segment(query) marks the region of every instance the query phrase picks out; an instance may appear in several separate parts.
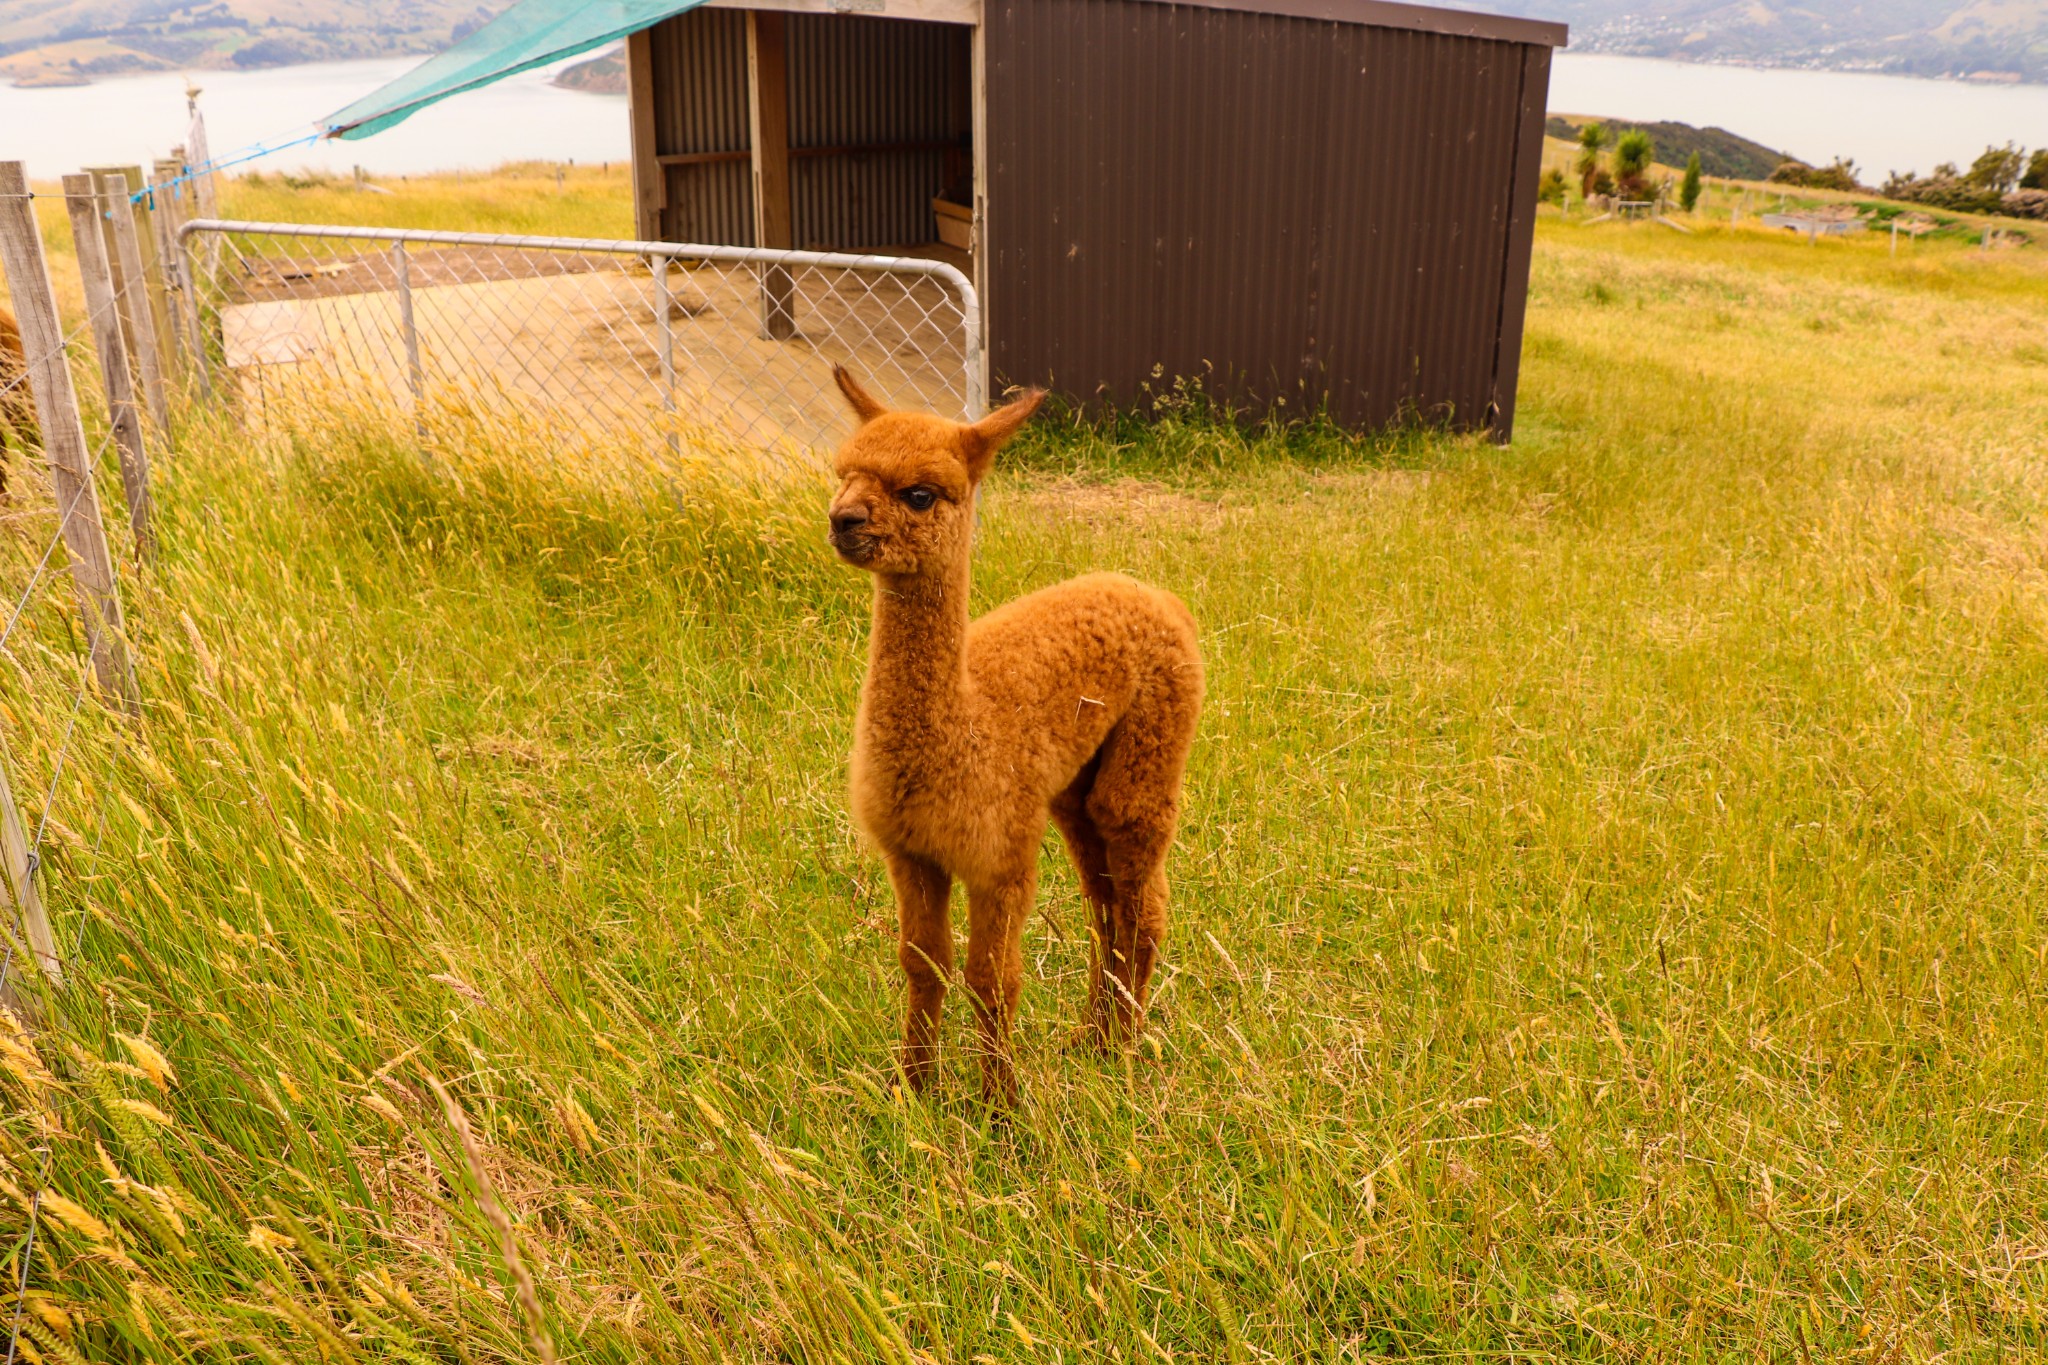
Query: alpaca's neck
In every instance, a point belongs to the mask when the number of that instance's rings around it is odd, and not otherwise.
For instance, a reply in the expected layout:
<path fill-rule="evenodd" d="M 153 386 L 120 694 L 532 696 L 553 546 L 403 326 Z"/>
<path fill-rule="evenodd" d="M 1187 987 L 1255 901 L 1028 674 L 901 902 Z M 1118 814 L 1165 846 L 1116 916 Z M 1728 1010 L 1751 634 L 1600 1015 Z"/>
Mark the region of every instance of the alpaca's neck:
<path fill-rule="evenodd" d="M 964 560 L 941 574 L 910 577 L 876 576 L 869 667 L 866 695 L 870 721 L 889 726 L 947 724 L 960 707 L 965 679 L 965 640 L 968 622 L 968 565 Z"/>

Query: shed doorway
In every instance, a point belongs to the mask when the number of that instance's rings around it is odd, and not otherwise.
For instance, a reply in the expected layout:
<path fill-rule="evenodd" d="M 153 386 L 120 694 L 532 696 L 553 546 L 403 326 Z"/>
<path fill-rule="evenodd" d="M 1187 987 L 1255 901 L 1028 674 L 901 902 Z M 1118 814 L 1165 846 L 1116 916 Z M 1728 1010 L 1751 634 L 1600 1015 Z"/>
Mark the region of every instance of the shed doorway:
<path fill-rule="evenodd" d="M 637 231 L 645 239 L 728 245 L 924 256 L 946 260 L 974 279 L 972 216 L 976 190 L 973 14 L 941 19 L 797 9 L 739 8 L 712 1 L 628 38 L 628 65 L 634 123 Z M 922 13 L 949 13 L 944 4 L 920 4 Z"/>

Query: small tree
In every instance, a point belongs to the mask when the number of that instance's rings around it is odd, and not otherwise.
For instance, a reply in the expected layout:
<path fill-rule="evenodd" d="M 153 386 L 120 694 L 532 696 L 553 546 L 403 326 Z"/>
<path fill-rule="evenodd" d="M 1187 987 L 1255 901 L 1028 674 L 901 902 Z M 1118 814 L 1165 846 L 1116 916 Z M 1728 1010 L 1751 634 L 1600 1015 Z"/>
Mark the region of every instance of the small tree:
<path fill-rule="evenodd" d="M 1691 212 L 1697 207 L 1702 187 L 1701 159 L 1696 149 L 1690 156 L 1686 165 L 1679 196 L 1681 206 L 1684 211 Z"/>
<path fill-rule="evenodd" d="M 1641 129 L 1631 129 L 1621 135 L 1616 145 L 1613 158 L 1614 177 L 1620 192 L 1630 199 L 1645 199 L 1654 197 L 1653 187 L 1648 183 L 1647 174 L 1654 159 L 1654 144 L 1649 134 Z"/>
<path fill-rule="evenodd" d="M 1580 177 L 1583 197 L 1590 197 L 1596 192 L 1595 183 L 1600 171 L 1600 153 L 1606 141 L 1606 129 L 1597 122 L 1588 122 L 1579 129 L 1578 138 L 1579 152 L 1575 162 L 1575 168 Z"/>

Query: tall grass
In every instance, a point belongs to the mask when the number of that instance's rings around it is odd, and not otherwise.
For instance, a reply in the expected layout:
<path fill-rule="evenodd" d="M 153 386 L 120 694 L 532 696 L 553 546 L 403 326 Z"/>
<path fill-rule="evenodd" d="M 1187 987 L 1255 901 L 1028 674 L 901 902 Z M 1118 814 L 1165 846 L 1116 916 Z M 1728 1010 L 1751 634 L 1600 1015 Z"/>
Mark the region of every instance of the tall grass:
<path fill-rule="evenodd" d="M 847 823 L 841 785 L 865 634 L 867 584 L 823 549 L 820 487 L 592 483 L 504 430 L 465 448 L 460 476 L 421 460 L 406 427 L 351 424 L 256 441 L 226 418 L 195 417 L 166 478 L 161 566 L 129 579 L 148 714 L 133 728 L 85 709 L 52 807 L 46 869 L 61 937 L 82 945 L 44 1031 L 0 1041 L 0 1233 L 19 1274 L 29 1200 L 42 1194 L 23 1345 L 41 1360 L 536 1359 L 544 1339 L 563 1360 L 2024 1360 L 2048 1351 L 2048 895 L 2048 406 L 2039 403 L 2041 269 L 2024 256 L 1887 259 L 1753 238 L 1560 228 L 1540 241 L 1518 443 L 1238 431 L 1180 413 L 1152 426 L 1048 425 L 997 478 L 983 507 L 975 594 L 983 606 L 1082 568 L 1120 567 L 1181 592 L 1202 622 L 1212 681 L 1175 868 L 1175 917 L 1152 1038 L 1117 1062 L 1067 1050 L 1087 962 L 1077 889 L 1057 856 L 1027 942 L 1019 1113 L 1004 1121 L 979 1107 L 956 1007 L 944 1082 L 926 1102 L 904 1097 L 889 1063 L 898 999 L 888 884 Z M 6 685 L 10 755 L 34 826 L 76 665 L 60 601 L 38 617 Z"/>

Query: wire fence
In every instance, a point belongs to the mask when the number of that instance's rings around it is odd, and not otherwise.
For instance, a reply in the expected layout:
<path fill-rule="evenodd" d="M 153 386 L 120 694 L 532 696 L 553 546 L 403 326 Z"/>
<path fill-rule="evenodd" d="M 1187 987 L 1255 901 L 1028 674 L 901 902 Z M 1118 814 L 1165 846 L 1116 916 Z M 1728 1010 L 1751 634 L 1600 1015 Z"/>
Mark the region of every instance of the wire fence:
<path fill-rule="evenodd" d="M 149 554 L 148 453 L 167 441 L 151 319 L 150 278 L 138 265 L 136 216 L 124 180 L 66 176 L 61 196 L 32 194 L 19 163 L 0 162 L 0 304 L 7 309 L 0 331 L 0 720 L 0 901 L 0 1039 L 14 1056 L 64 997 L 65 963 L 78 955 L 87 916 L 75 892 L 96 876 L 112 786 L 107 779 L 129 743 L 138 702 L 116 575 L 140 572 Z M 53 1114 L 15 1114 L 18 1171 L 36 1170 L 23 1229 L 9 1247 L 4 1365 L 25 1357 L 37 1329 L 22 1316 L 32 1294 L 56 1122 Z M 77 276 L 53 281 L 34 200 L 61 203 L 71 223 Z M 131 535 L 109 537 L 103 516 L 101 486 L 127 492 Z"/>
<path fill-rule="evenodd" d="M 844 408 L 829 371 L 846 363 L 898 404 L 970 419 L 983 409 L 979 305 L 973 286 L 944 260 L 661 243 L 196 220 L 181 228 L 182 259 L 191 287 L 191 327 L 213 395 L 233 400 L 257 424 L 288 420 L 297 394 L 332 383 L 403 410 L 490 405 L 540 425 L 563 452 L 627 443 L 664 458 L 808 459 L 844 435 Z"/>

